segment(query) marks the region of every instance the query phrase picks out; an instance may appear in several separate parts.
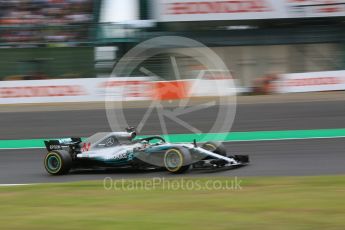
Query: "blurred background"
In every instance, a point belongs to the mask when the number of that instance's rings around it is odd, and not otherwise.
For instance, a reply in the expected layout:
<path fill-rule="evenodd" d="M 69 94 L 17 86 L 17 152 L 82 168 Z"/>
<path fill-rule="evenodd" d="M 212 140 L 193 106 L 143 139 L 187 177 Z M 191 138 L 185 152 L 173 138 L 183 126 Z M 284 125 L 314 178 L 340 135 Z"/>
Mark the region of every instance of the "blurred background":
<path fill-rule="evenodd" d="M 150 38 L 167 35 L 184 36 L 201 42 L 215 51 L 223 60 L 244 93 L 271 93 L 270 83 L 282 74 L 341 70 L 345 69 L 345 0 L 263 0 L 221 1 L 201 0 L 197 1 L 177 0 L 59 0 L 0 0 L 0 80 L 17 80 L 108 77 L 118 60 L 129 50 L 137 44 Z M 166 56 L 160 55 L 146 62 L 150 70 L 164 79 L 173 79 L 171 68 L 167 63 L 171 60 Z M 177 57 L 181 67 L 181 78 L 188 78 L 202 67 L 185 57 Z M 132 75 L 137 76 L 143 74 L 133 71 Z"/>
<path fill-rule="evenodd" d="M 345 159 L 345 0 L 0 0 L 0 202 L 3 212 L 0 211 L 0 226 L 4 229 L 109 229 L 115 226 L 124 229 L 156 228 L 161 229 L 224 229 L 228 227 L 239 229 L 345 229 L 344 209 Z M 166 191 L 160 187 L 156 190 L 107 191 L 97 182 L 61 186 L 58 182 L 101 180 L 108 176 L 114 180 L 140 178 L 172 178 L 166 172 L 98 171 L 76 171 L 67 176 L 59 177 L 48 176 L 43 166 L 43 160 L 46 153 L 43 140 L 71 137 L 88 137 L 98 132 L 119 131 L 129 126 L 136 127 L 139 135 L 163 135 L 179 141 L 206 141 L 204 133 L 211 140 L 224 141 L 229 154 L 250 155 L 251 164 L 247 167 L 209 173 L 192 170 L 185 176 L 219 178 L 225 183 L 228 178 L 244 177 L 244 192 L 214 191 Z M 168 38 L 162 52 L 152 56 L 157 46 L 145 55 L 123 56 L 134 47 L 161 36 L 178 36 L 200 42 L 193 47 L 173 46 Z M 119 63 L 129 64 L 113 78 L 108 78 Z M 209 55 L 184 55 L 195 50 L 211 53 L 209 48 L 220 57 Z M 220 68 L 207 68 L 204 61 L 220 63 Z M 29 183 L 36 184 L 29 187 L 1 187 Z"/>

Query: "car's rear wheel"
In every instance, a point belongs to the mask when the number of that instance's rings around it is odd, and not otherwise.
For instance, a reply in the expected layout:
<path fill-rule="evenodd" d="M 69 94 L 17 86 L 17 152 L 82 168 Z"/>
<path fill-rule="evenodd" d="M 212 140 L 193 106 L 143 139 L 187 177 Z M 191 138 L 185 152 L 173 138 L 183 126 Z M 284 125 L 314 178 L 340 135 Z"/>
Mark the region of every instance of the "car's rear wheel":
<path fill-rule="evenodd" d="M 211 142 L 207 142 L 202 145 L 202 149 L 203 148 L 214 153 L 218 154 L 222 156 L 227 156 L 226 149 L 224 145 L 222 143 L 218 142 L 214 142 L 210 141 Z"/>
<path fill-rule="evenodd" d="M 164 165 L 167 170 L 172 173 L 178 174 L 186 172 L 190 167 L 191 161 L 191 156 L 190 152 L 186 149 L 182 148 L 174 148 L 167 150 L 164 155 Z"/>
<path fill-rule="evenodd" d="M 44 163 L 46 171 L 52 175 L 60 175 L 67 174 L 71 168 L 72 166 L 72 158 L 68 152 L 63 150 L 59 150 L 61 151 L 54 151 L 48 152 L 44 160 Z"/>

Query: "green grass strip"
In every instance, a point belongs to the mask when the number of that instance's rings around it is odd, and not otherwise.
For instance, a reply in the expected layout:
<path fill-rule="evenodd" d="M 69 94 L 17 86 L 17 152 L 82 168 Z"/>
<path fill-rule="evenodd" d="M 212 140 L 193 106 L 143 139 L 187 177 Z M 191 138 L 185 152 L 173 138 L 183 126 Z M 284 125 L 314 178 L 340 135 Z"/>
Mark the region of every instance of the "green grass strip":
<path fill-rule="evenodd" d="M 169 178 L 137 179 L 107 181 L 105 188 L 102 181 L 35 185 L 12 187 L 0 187 L 0 223 L 1 229 L 53 230 L 62 229 L 88 230 L 99 229 L 166 229 L 170 230 L 179 229 L 199 229 L 203 230 L 212 229 L 216 230 L 231 229 L 245 230 L 249 229 L 282 230 L 301 229 L 305 230 L 324 229 L 341 230 L 345 229 L 345 194 L 344 190 L 345 176 L 322 176 L 318 177 L 279 177 L 237 178 L 233 177 L 197 178 Z M 237 182 L 241 186 L 231 186 Z"/>
<path fill-rule="evenodd" d="M 241 132 L 214 133 L 204 134 L 179 134 L 163 135 L 169 142 L 192 142 L 194 139 L 199 142 L 212 141 L 239 142 L 237 141 L 259 141 L 278 140 L 301 139 L 333 138 L 345 137 L 345 129 L 317 129 L 313 130 L 294 130 L 272 131 L 263 131 Z M 0 149 L 35 148 L 40 148 L 44 147 L 43 141 L 47 139 L 28 139 L 26 140 L 0 140 Z M 52 139 L 54 138 L 47 138 Z"/>

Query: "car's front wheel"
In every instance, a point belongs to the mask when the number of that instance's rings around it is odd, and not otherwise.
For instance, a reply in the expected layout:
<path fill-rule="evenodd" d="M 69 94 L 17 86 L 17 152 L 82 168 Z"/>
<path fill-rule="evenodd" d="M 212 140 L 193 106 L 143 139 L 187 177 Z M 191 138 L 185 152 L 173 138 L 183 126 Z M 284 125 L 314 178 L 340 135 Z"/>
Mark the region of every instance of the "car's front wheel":
<path fill-rule="evenodd" d="M 191 156 L 190 152 L 186 149 L 182 148 L 176 148 L 178 147 L 167 150 L 164 155 L 164 165 L 167 170 L 172 173 L 178 174 L 186 172 L 190 167 L 191 161 Z"/>
<path fill-rule="evenodd" d="M 52 175 L 60 175 L 67 174 L 71 168 L 72 166 L 72 158 L 70 154 L 66 151 L 62 150 L 58 151 L 54 151 L 48 152 L 44 160 L 44 165 L 47 172 Z"/>

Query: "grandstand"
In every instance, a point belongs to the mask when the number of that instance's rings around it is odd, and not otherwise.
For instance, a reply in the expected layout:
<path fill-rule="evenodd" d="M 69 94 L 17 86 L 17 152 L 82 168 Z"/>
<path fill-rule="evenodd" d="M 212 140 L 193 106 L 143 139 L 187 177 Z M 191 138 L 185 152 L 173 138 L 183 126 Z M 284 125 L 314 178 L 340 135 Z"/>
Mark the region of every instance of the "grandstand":
<path fill-rule="evenodd" d="M 315 1 L 280 1 L 264 0 L 261 9 L 250 8 L 251 5 L 235 5 L 230 1 L 222 1 L 216 6 L 209 1 L 201 1 L 183 5 L 183 1 L 129 0 L 126 4 L 122 1 L 96 0 L 10 0 L 1 2 L 0 19 L 0 55 L 5 58 L 0 59 L 0 80 L 23 79 L 66 78 L 108 76 L 117 60 L 123 56 L 127 51 L 140 42 L 153 37 L 168 35 L 182 36 L 194 39 L 213 49 L 225 62 L 235 77 L 239 79 L 242 86 L 251 87 L 257 79 L 268 75 L 284 73 L 341 70 L 345 68 L 344 3 L 337 1 L 331 4 L 321 1 L 319 5 L 311 4 Z M 146 61 L 148 65 L 165 78 L 170 79 L 171 70 L 167 68 L 167 57 L 161 56 Z M 116 9 L 130 3 L 131 17 L 121 22 L 116 15 L 111 17 Z M 216 12 L 215 9 L 223 9 L 223 13 Z M 164 10 L 164 1 L 169 8 Z M 255 0 L 249 1 L 254 6 Z M 243 15 L 235 10 L 240 9 Z M 190 74 L 186 71 L 182 76 Z M 282 9 L 287 10 L 283 15 Z M 141 74 L 135 71 L 135 75 Z"/>

